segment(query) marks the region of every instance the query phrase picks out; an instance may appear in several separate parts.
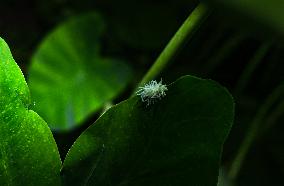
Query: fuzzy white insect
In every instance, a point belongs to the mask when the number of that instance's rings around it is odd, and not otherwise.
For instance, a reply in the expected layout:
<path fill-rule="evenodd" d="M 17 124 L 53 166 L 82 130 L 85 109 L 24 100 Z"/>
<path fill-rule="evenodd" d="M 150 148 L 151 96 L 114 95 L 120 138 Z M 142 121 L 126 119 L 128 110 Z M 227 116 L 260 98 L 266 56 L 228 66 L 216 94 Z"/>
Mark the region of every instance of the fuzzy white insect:
<path fill-rule="evenodd" d="M 136 91 L 136 95 L 139 95 L 141 98 L 142 102 L 147 102 L 147 106 L 148 106 L 155 103 L 157 100 L 161 100 L 167 94 L 164 92 L 168 90 L 166 86 L 162 84 L 162 79 L 158 84 L 156 80 L 153 80 L 151 81 L 143 86 L 144 87 L 139 87 L 137 93 Z"/>

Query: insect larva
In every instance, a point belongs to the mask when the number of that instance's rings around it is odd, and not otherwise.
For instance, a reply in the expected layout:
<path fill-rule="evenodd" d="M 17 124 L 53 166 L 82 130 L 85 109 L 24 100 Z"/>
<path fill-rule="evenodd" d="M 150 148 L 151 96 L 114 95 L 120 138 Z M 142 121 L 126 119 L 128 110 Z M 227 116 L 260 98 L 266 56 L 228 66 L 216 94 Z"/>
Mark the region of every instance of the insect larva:
<path fill-rule="evenodd" d="M 156 80 L 153 80 L 151 81 L 143 86 L 144 87 L 139 87 L 137 93 L 136 91 L 136 95 L 139 95 L 141 98 L 142 102 L 147 102 L 147 106 L 148 106 L 155 103 L 157 100 L 161 100 L 167 94 L 164 92 L 168 90 L 166 86 L 162 84 L 162 79 L 158 84 Z"/>

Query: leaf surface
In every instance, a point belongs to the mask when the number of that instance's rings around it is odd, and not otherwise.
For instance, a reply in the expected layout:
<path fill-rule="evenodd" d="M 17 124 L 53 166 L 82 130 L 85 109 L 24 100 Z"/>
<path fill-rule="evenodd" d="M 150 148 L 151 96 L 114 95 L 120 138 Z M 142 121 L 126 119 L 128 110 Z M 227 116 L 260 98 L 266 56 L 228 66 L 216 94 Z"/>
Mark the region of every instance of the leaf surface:
<path fill-rule="evenodd" d="M 31 66 L 29 70 L 29 84 L 31 91 L 32 97 L 35 102 L 34 109 L 45 119 L 52 129 L 65 130 L 71 129 L 81 124 L 84 120 L 118 95 L 126 86 L 130 80 L 132 72 L 128 65 L 123 61 L 100 56 L 100 38 L 104 29 L 104 24 L 100 17 L 94 13 L 90 13 L 72 18 L 68 21 L 63 23 L 48 35 L 38 48 L 32 59 Z"/>
<path fill-rule="evenodd" d="M 10 185 L 14 186 L 27 185 L 33 186 L 44 185 L 60 185 L 60 172 L 61 162 L 56 144 L 48 126 L 40 116 L 29 108 L 31 104 L 29 90 L 22 73 L 13 58 L 8 46 L 3 39 L 0 38 L 0 185 Z"/>
<path fill-rule="evenodd" d="M 66 185 L 94 185 L 101 186 L 106 185 L 133 186 L 184 185 L 216 185 L 218 176 L 219 162 L 224 141 L 229 132 L 233 120 L 234 106 L 232 98 L 228 92 L 218 84 L 210 80 L 204 80 L 190 76 L 185 76 L 168 86 L 167 96 L 160 100 L 153 105 L 146 107 L 146 103 L 141 101 L 140 97 L 136 96 L 129 99 L 111 108 L 104 114 L 79 137 L 70 150 L 64 162 L 62 173 L 64 181 Z"/>

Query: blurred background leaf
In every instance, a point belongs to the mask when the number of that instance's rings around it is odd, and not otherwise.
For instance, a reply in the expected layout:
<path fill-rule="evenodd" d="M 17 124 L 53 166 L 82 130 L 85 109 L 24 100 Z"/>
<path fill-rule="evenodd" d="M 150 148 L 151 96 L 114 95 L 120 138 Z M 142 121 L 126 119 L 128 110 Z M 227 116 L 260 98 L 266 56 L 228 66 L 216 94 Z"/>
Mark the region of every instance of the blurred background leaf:
<path fill-rule="evenodd" d="M 226 12 L 229 16 L 234 18 L 241 19 L 243 23 L 251 28 L 258 28 L 267 33 L 267 29 L 263 29 L 262 25 L 281 35 L 282 39 L 284 36 L 284 16 L 283 12 L 284 6 L 284 2 L 281 0 L 239 0 L 235 1 L 221 0 L 205 0 L 211 3 L 216 5 L 215 7 L 221 11 Z M 254 25 L 250 25 L 253 21 Z"/>
<path fill-rule="evenodd" d="M 124 62 L 120 60 L 102 57 L 100 54 L 100 40 L 104 27 L 101 17 L 94 13 L 88 14 L 72 18 L 68 22 L 63 23 L 46 37 L 33 56 L 29 72 L 29 85 L 31 90 L 32 98 L 35 102 L 34 108 L 47 122 L 52 129 L 61 130 L 67 130 L 81 124 L 93 113 L 97 111 L 114 98 L 124 89 L 129 82 L 132 74 L 131 68 Z"/>

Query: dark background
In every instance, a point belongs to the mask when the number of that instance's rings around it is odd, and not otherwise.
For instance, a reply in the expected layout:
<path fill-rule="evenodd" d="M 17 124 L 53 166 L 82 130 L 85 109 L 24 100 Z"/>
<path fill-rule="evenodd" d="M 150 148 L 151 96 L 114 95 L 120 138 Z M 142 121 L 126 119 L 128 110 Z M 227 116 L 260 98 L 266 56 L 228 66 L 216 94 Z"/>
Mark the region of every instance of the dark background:
<path fill-rule="evenodd" d="M 144 0 L 133 1 L 127 0 L 118 1 L 112 0 L 39 0 L 35 1 L 1 0 L 0 5 L 0 35 L 8 43 L 17 62 L 26 76 L 28 76 L 27 68 L 31 57 L 36 48 L 45 36 L 60 23 L 72 16 L 91 11 L 98 11 L 102 16 L 107 26 L 107 30 L 102 39 L 102 49 L 104 54 L 119 57 L 127 60 L 134 70 L 136 75 L 132 82 L 132 87 L 126 90 L 116 101 L 118 102 L 128 97 L 132 90 L 152 64 L 163 48 L 182 23 L 198 3 L 198 1 L 190 0 L 158 0 L 154 1 Z M 237 14 L 233 15 L 214 9 L 210 16 L 184 48 L 169 68 L 164 71 L 161 75 L 166 82 L 170 82 L 183 75 L 190 74 L 205 78 L 209 78 L 217 81 L 228 88 L 235 98 L 236 104 L 236 117 L 234 126 L 224 148 L 222 167 L 228 168 L 238 149 L 241 142 L 246 134 L 247 129 L 259 108 L 270 93 L 280 84 L 284 82 L 283 63 L 283 39 L 272 31 L 247 18 Z M 237 185 L 283 185 L 284 167 L 284 156 L 283 113 L 277 120 L 270 124 L 268 128 L 258 136 L 249 152 L 237 181 Z M 269 48 L 252 74 L 247 87 L 240 95 L 234 90 L 241 74 L 260 47 L 265 44 L 269 45 Z M 55 134 L 62 158 L 70 146 L 83 129 L 97 118 L 96 114 L 94 117 L 89 119 L 83 127 L 67 135 Z"/>

